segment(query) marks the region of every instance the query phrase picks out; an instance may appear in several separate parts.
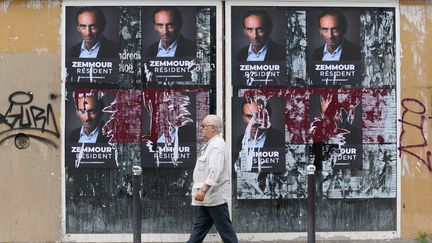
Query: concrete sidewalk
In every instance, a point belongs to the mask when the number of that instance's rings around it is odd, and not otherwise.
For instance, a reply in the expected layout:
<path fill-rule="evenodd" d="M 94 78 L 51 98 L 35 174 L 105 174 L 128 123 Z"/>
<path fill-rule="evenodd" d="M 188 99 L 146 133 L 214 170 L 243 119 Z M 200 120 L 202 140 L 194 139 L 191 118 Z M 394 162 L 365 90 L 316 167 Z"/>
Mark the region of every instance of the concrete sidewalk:
<path fill-rule="evenodd" d="M 406 240 L 392 239 L 384 240 L 386 239 L 381 239 L 379 240 L 317 240 L 314 242 L 319 243 L 368 243 L 386 243 L 390 242 L 403 243 L 418 243 L 421 241 L 415 240 Z M 305 240 L 293 240 L 291 241 L 262 241 L 258 243 L 306 243 L 309 241 Z M 246 242 L 250 243 L 250 241 L 238 241 L 241 243 L 246 243 Z M 431 242 L 430 240 L 426 242 Z"/>
<path fill-rule="evenodd" d="M 371 240 L 318 240 L 318 239 L 314 242 L 319 243 L 369 243 L 387 243 L 392 242 L 399 243 L 420 243 L 420 241 L 416 240 L 409 240 L 391 239 L 385 240 L 387 239 Z M 287 240 L 285 241 L 252 241 L 255 243 L 302 243 L 306 243 L 309 241 L 305 240 Z M 239 241 L 239 243 L 251 243 L 251 241 Z M 432 242 L 431 240 L 429 240 L 425 242 Z M 216 242 L 219 243 L 221 242 Z"/>

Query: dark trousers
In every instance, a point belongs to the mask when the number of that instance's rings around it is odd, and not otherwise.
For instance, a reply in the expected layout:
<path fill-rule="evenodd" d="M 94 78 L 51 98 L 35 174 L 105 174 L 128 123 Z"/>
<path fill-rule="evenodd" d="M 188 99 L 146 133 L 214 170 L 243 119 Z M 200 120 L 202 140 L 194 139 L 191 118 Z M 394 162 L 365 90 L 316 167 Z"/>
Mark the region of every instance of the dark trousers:
<path fill-rule="evenodd" d="M 195 206 L 195 220 L 190 239 L 186 242 L 189 243 L 202 242 L 214 223 L 224 243 L 236 243 L 238 242 L 236 234 L 233 228 L 232 223 L 229 217 L 228 206 L 226 203 L 221 205 L 211 207 L 199 206 Z"/>

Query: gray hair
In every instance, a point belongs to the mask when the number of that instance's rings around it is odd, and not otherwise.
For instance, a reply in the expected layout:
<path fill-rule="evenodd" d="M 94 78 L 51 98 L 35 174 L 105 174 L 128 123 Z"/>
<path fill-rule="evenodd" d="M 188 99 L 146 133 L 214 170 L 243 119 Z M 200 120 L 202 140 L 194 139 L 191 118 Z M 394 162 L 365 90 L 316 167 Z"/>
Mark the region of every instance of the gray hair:
<path fill-rule="evenodd" d="M 212 114 L 208 115 L 206 117 L 210 122 L 211 124 L 208 125 L 214 125 L 216 129 L 217 134 L 222 132 L 222 122 L 219 116 Z"/>

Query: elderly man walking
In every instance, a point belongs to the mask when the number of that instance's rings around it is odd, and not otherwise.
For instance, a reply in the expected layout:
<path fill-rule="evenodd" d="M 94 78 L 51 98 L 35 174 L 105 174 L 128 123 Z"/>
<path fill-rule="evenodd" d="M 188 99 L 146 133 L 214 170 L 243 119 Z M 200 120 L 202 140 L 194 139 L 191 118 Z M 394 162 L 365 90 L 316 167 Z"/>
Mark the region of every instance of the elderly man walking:
<path fill-rule="evenodd" d="M 193 175 L 192 200 L 192 205 L 195 206 L 195 220 L 191 235 L 187 243 L 202 242 L 208 232 L 214 223 L 222 239 L 226 243 L 237 243 L 238 241 L 229 216 L 228 207 L 227 203 L 230 195 L 231 185 L 230 178 L 231 180 L 230 166 L 227 153 L 225 140 L 220 135 L 222 128 L 222 121 L 217 115 L 207 115 L 204 119 L 201 125 L 201 133 L 203 137 L 207 142 L 198 155 Z"/>

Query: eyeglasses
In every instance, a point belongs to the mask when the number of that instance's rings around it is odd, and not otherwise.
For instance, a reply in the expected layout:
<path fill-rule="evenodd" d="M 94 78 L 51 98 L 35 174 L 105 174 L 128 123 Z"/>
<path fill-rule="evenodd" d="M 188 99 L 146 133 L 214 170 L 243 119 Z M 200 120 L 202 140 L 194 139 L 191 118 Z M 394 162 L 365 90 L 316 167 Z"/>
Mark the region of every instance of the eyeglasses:
<path fill-rule="evenodd" d="M 201 127 L 201 129 L 203 129 L 208 126 L 215 126 L 213 125 L 207 125 L 203 124 L 199 127 Z"/>

